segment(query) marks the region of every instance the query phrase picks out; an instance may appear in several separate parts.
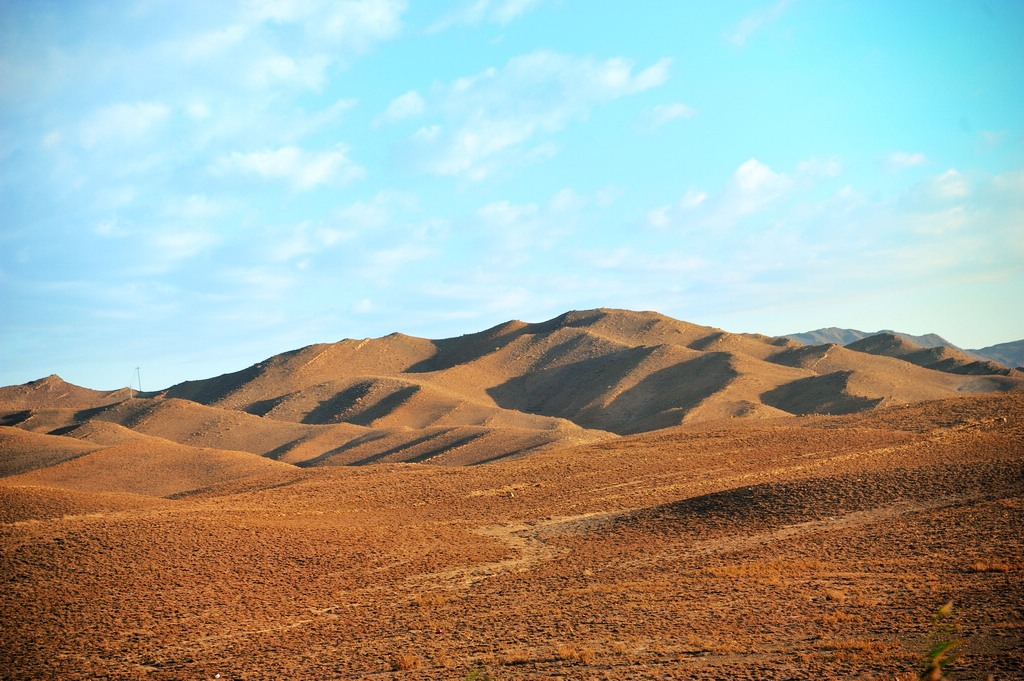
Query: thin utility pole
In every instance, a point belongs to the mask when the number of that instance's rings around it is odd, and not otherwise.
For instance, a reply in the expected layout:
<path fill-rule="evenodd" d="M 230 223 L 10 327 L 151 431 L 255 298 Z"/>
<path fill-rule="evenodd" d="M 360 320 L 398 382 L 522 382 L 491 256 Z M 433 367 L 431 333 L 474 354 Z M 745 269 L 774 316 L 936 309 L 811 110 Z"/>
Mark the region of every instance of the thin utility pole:
<path fill-rule="evenodd" d="M 141 396 L 142 390 L 140 367 L 137 366 L 136 369 L 138 381 L 138 387 L 139 385 L 138 391 Z"/>

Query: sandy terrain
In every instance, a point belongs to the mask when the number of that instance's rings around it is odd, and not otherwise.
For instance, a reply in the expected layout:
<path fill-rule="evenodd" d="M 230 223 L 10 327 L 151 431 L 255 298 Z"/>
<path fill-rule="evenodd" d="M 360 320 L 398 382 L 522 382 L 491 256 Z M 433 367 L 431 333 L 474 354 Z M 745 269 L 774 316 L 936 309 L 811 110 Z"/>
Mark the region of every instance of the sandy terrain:
<path fill-rule="evenodd" d="M 4 679 L 349 679 L 911 678 L 928 641 L 931 614 L 952 599 L 957 638 L 964 640 L 957 679 L 1024 679 L 1024 394 L 1016 392 L 891 407 L 855 414 L 699 423 L 473 467 L 386 464 L 300 468 L 244 453 L 202 449 L 176 453 L 170 440 L 143 439 L 150 467 L 132 467 L 114 456 L 131 442 L 105 446 L 63 463 L 0 479 L 3 514 L 0 670 Z M 89 457 L 108 456 L 107 475 L 83 472 Z M 179 491 L 170 494 L 152 479 L 170 480 Z"/>

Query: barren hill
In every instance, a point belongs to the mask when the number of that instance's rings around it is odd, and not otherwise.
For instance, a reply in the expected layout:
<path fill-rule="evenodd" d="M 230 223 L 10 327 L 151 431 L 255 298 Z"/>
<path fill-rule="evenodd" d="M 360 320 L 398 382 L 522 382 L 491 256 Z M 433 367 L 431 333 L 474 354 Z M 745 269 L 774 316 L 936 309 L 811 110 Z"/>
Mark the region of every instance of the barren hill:
<path fill-rule="evenodd" d="M 803 346 L 789 339 L 733 333 L 676 320 L 653 312 L 600 309 L 570 312 L 541 323 L 511 321 L 478 333 L 434 341 L 402 335 L 313 345 L 277 355 L 240 371 L 129 399 L 128 391 L 105 393 L 70 386 L 56 377 L 0 389 L 0 423 L 40 433 L 66 436 L 101 444 L 128 444 L 134 433 L 162 438 L 184 445 L 246 452 L 302 466 L 404 462 L 463 465 L 514 457 L 686 424 L 727 419 L 753 420 L 799 414 L 838 414 L 972 393 L 998 392 L 1024 389 L 1024 373 L 986 362 L 975 362 L 951 349 L 925 350 L 893 336 L 875 336 L 846 349 L 832 344 Z"/>
<path fill-rule="evenodd" d="M 945 345 L 922 347 L 894 334 L 888 333 L 881 333 L 847 344 L 847 348 L 861 352 L 899 358 L 922 367 L 952 373 L 974 375 L 1011 375 L 1010 369 L 996 362 L 984 360 L 976 360 L 963 353 Z"/>
<path fill-rule="evenodd" d="M 830 343 L 846 346 L 873 336 L 884 335 L 896 336 L 904 341 L 923 348 L 948 348 L 964 355 L 971 360 L 988 361 L 997 363 L 1009 368 L 1024 368 L 1024 339 L 977 349 L 962 349 L 936 334 L 914 335 L 891 330 L 884 330 L 872 333 L 847 328 L 829 327 L 806 332 L 785 335 L 785 337 L 807 345 Z"/>
<path fill-rule="evenodd" d="M 1003 343 L 971 351 L 972 353 L 1002 364 L 1009 367 L 1018 368 L 1024 367 L 1024 340 Z"/>
<path fill-rule="evenodd" d="M 918 346 L 927 348 L 943 346 L 958 350 L 962 350 L 937 334 L 914 335 L 887 329 L 874 332 L 866 332 L 855 329 L 828 327 L 800 333 L 788 334 L 785 337 L 807 345 L 827 343 L 833 343 L 845 346 L 857 341 L 870 337 L 884 334 L 891 335 Z"/>
<path fill-rule="evenodd" d="M 37 473 L 50 478 L 0 478 L 0 677 L 13 679 L 357 679 L 697 679 L 915 679 L 936 611 L 952 600 L 954 613 L 940 623 L 958 646 L 957 680 L 1020 679 L 1024 663 L 1020 610 L 1024 597 L 1024 391 L 877 408 L 845 415 L 711 420 L 478 466 L 449 467 L 396 464 L 299 468 L 236 452 L 199 451 L 152 437 L 99 450 Z M 252 473 L 161 499 L 122 491 L 125 478 L 204 485 L 206 462 Z M 832 347 L 820 362 L 899 361 Z M 175 460 L 188 463 L 196 478 L 163 467 Z M 813 355 L 790 356 L 789 370 L 816 361 Z"/>

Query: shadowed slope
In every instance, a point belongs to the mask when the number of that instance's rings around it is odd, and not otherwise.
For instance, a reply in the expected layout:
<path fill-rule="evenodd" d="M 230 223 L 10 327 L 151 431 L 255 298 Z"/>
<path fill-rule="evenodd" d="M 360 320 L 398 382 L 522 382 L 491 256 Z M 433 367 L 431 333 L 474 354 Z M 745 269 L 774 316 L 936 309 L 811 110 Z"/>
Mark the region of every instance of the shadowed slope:
<path fill-rule="evenodd" d="M 971 353 L 1012 368 L 1024 369 L 1024 340 L 1020 340 L 999 344 L 971 351 Z"/>
<path fill-rule="evenodd" d="M 916 365 L 931 369 L 955 374 L 976 375 L 1011 375 L 1011 370 L 994 362 L 975 360 L 965 354 L 947 346 L 922 347 L 890 333 L 882 333 L 849 344 L 845 347 L 855 351 L 898 358 Z"/>
<path fill-rule="evenodd" d="M 61 488 L 84 492 L 118 492 L 164 497 L 201 488 L 229 480 L 245 478 L 269 472 L 291 470 L 291 466 L 247 452 L 192 447 L 154 438 L 105 448 L 45 468 L 6 478 L 3 484 L 13 486 L 32 485 Z"/>
<path fill-rule="evenodd" d="M 83 442 L 74 439 L 32 432 L 9 426 L 0 426 L 0 477 L 15 475 L 36 469 L 54 465 L 64 461 L 78 457 L 101 448 L 102 445 Z"/>
<path fill-rule="evenodd" d="M 772 418 L 785 414 L 850 413 L 887 405 L 945 398 L 965 393 L 1024 389 L 1024 374 L 969 359 L 948 348 L 925 350 L 895 336 L 875 336 L 845 348 L 834 345 L 799 346 L 795 341 L 752 334 L 736 334 L 675 320 L 656 313 L 598 309 L 569 312 L 541 323 L 508 322 L 476 334 L 436 341 L 394 334 L 381 338 L 313 345 L 277 355 L 244 370 L 202 381 L 188 381 L 149 398 L 114 400 L 117 395 L 77 390 L 55 378 L 3 390 L 14 401 L 0 402 L 0 423 L 38 432 L 66 434 L 107 445 L 130 441 L 130 432 L 110 426 L 85 429 L 83 424 L 105 422 L 186 445 L 246 451 L 302 466 L 386 462 L 476 463 L 609 438 L 609 433 L 632 434 L 703 421 Z"/>
<path fill-rule="evenodd" d="M 774 416 L 782 409 L 796 413 L 861 410 L 880 405 L 946 397 L 962 392 L 1006 390 L 1024 386 L 1024 377 L 986 373 L 978 376 L 958 376 L 918 367 L 899 357 L 886 357 L 829 346 L 800 346 L 794 341 L 751 334 L 734 334 L 675 320 L 656 313 L 599 309 L 569 312 L 542 323 L 508 322 L 476 334 L 434 341 L 393 334 L 383 338 L 313 346 L 276 356 L 244 371 L 207 382 L 176 386 L 165 393 L 169 397 L 188 394 L 210 405 L 247 411 L 270 419 L 314 424 L 346 423 L 376 428 L 425 428 L 491 425 L 498 427 L 550 429 L 560 427 L 551 418 L 568 420 L 584 428 L 630 434 L 700 419 Z"/>
<path fill-rule="evenodd" d="M 12 484 L 8 481 L 0 481 L 0 523 L 11 523 L 42 520 L 72 516 L 130 511 L 159 507 L 169 502 L 149 496 L 135 494 L 86 492 L 42 486 Z"/>

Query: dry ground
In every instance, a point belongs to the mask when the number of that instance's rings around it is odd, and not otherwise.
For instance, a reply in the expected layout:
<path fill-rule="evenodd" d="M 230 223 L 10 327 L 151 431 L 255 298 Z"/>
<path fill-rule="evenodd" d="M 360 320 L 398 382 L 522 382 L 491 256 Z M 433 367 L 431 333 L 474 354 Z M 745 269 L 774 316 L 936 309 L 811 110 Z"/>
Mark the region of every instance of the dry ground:
<path fill-rule="evenodd" d="M 464 469 L 402 464 L 304 469 L 280 466 L 165 499 L 152 495 L 89 492 L 0 481 L 0 581 L 0 679 L 661 679 L 911 678 L 927 642 L 932 614 L 950 599 L 963 651 L 957 679 L 1024 679 L 1024 394 L 1014 393 L 925 403 L 847 416 L 794 417 L 732 427 L 727 421 L 658 432 Z"/>

